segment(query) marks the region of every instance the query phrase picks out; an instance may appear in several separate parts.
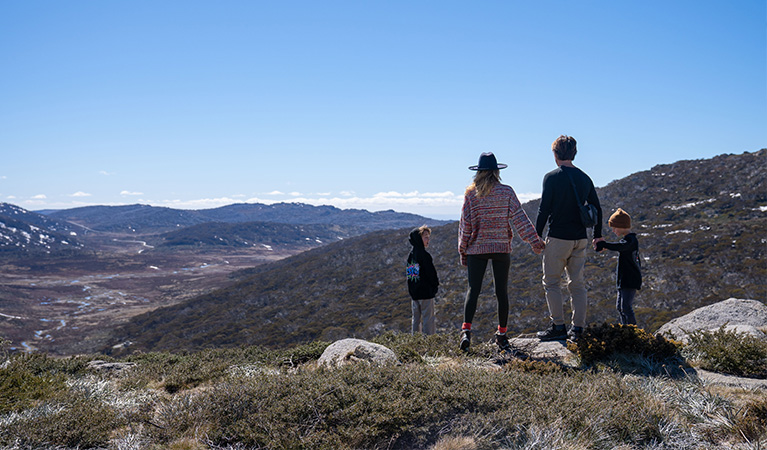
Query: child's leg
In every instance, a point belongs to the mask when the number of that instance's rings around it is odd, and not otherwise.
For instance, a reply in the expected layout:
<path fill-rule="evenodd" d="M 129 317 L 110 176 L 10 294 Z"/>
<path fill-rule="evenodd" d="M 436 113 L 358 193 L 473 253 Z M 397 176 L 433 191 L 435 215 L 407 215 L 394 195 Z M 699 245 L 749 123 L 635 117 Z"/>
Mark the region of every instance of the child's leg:
<path fill-rule="evenodd" d="M 636 321 L 633 306 L 633 301 L 636 293 L 636 289 L 618 289 L 618 295 L 617 306 L 621 319 L 621 324 L 626 325 L 636 325 Z"/>
<path fill-rule="evenodd" d="M 422 329 L 423 333 L 429 335 L 436 333 L 435 306 L 435 299 L 429 299 L 427 300 L 422 300 L 422 310 L 423 318 L 422 325 L 423 323 Z"/>
<path fill-rule="evenodd" d="M 411 300 L 412 310 L 412 335 L 421 331 L 421 303 L 417 300 Z"/>

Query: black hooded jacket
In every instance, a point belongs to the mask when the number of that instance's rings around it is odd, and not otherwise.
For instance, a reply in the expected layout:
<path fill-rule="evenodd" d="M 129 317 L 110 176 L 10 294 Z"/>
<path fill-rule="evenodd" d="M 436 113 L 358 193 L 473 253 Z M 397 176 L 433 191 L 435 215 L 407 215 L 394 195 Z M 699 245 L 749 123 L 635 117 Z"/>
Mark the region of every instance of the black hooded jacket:
<path fill-rule="evenodd" d="M 407 259 L 407 276 L 408 290 L 410 295 L 413 300 L 431 299 L 435 297 L 438 291 L 439 282 L 436 270 L 431 255 L 426 251 L 418 227 L 409 234 L 409 241 L 413 247 Z"/>

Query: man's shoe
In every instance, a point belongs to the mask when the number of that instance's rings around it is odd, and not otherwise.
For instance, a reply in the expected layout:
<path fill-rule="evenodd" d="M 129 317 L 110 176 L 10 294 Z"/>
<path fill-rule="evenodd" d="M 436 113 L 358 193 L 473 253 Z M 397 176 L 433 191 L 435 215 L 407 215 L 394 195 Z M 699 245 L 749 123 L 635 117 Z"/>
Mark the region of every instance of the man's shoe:
<path fill-rule="evenodd" d="M 574 326 L 568 331 L 567 336 L 568 340 L 575 342 L 582 336 L 584 330 L 583 327 L 580 327 Z"/>
<path fill-rule="evenodd" d="M 461 331 L 460 340 L 460 349 L 463 351 L 468 351 L 469 347 L 470 347 L 471 337 L 471 330 L 463 330 Z"/>
<path fill-rule="evenodd" d="M 546 341 L 565 340 L 567 337 L 567 330 L 565 325 L 556 325 L 552 322 L 550 326 L 546 330 L 538 332 L 537 336 L 541 341 L 546 342 Z"/>

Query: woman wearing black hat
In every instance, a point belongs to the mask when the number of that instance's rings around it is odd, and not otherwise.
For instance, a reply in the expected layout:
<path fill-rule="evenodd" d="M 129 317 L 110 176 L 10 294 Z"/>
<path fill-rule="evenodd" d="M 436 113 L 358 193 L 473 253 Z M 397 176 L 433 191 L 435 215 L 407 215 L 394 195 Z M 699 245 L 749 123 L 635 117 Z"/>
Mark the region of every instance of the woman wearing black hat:
<path fill-rule="evenodd" d="M 459 228 L 459 252 L 462 265 L 467 266 L 469 288 L 466 295 L 462 328 L 460 339 L 460 348 L 465 351 L 469 348 L 471 340 L 471 326 L 488 261 L 491 261 L 496 295 L 498 303 L 498 330 L 496 334 L 496 343 L 501 351 L 511 351 L 506 334 L 509 308 L 507 288 L 513 227 L 522 239 L 530 244 L 535 254 L 540 254 L 545 246 L 521 205 L 514 191 L 510 186 L 502 184 L 499 170 L 507 167 L 507 164 L 498 164 L 494 153 L 484 153 L 480 156 L 478 165 L 468 167 L 476 172 L 473 183 L 466 188 Z"/>

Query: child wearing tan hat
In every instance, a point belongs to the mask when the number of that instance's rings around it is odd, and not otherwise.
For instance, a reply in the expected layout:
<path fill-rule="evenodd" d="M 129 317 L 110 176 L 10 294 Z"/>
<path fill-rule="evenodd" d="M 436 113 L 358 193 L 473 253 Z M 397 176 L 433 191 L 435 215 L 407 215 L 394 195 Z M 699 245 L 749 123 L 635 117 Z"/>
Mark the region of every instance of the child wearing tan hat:
<path fill-rule="evenodd" d="M 641 273 L 641 265 L 639 257 L 639 244 L 635 233 L 631 232 L 631 216 L 619 207 L 610 217 L 608 223 L 614 233 L 620 238 L 620 242 L 609 242 L 601 241 L 596 243 L 596 251 L 600 252 L 605 249 L 619 252 L 617 271 L 617 287 L 618 291 L 616 305 L 621 325 L 637 325 L 633 309 L 633 302 L 637 290 L 641 289 L 642 278 Z"/>

